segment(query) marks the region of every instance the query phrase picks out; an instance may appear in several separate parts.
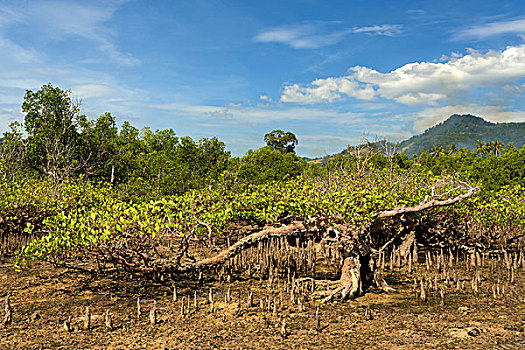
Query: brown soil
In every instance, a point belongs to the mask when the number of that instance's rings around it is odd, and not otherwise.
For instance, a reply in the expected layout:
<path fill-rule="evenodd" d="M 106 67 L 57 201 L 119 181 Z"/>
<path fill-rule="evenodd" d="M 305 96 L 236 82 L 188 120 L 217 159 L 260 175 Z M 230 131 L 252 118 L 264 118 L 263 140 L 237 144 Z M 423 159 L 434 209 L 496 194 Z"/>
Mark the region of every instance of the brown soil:
<path fill-rule="evenodd" d="M 500 295 L 494 298 L 492 290 L 497 277 L 486 268 L 482 272 L 482 280 L 479 295 L 474 297 L 469 279 L 473 275 L 463 270 L 458 275 L 465 281 L 463 290 L 457 291 L 455 283 L 447 288 L 444 307 L 438 291 L 428 289 L 429 299 L 423 303 L 415 299 L 412 279 L 405 270 L 395 269 L 386 273 L 387 280 L 398 290 L 392 294 L 368 294 L 353 301 L 323 304 L 304 295 L 306 299 L 301 306 L 291 301 L 282 281 L 268 289 L 267 282 L 251 279 L 231 280 L 233 302 L 224 303 L 226 285 L 210 279 L 200 286 L 194 281 L 176 281 L 179 299 L 173 302 L 171 282 L 163 283 L 149 281 L 128 275 L 97 277 L 37 263 L 32 269 L 16 273 L 10 263 L 3 263 L 0 267 L 0 316 L 3 323 L 4 298 L 9 294 L 13 311 L 13 322 L 0 330 L 0 349 L 371 349 L 525 349 L 525 272 L 519 268 L 512 285 L 504 276 L 505 270 L 500 270 Z M 274 316 L 272 308 L 261 310 L 260 301 L 268 296 L 270 301 L 278 300 L 281 292 L 283 304 Z M 180 312 L 182 296 L 191 297 L 191 312 L 182 317 Z M 92 312 L 92 329 L 84 329 L 83 316 L 86 305 Z M 157 324 L 149 324 L 149 314 L 154 299 L 159 310 Z M 110 310 L 115 329 L 109 331 L 104 324 L 104 312 Z M 210 313 L 210 306 L 207 302 L 210 288 L 214 288 L 214 312 Z M 137 298 L 142 298 L 142 316 L 137 318 L 136 306 Z M 72 316 L 71 333 L 65 330 L 62 323 Z M 193 295 L 196 290 L 199 296 L 199 311 L 193 307 Z M 254 306 L 248 306 L 247 293 L 253 291 Z M 316 309 L 319 305 L 320 329 L 316 329 Z M 370 321 L 364 314 L 368 306 L 373 317 Z M 282 334 L 282 318 L 286 323 L 286 334 Z M 421 276 L 425 273 L 424 266 L 418 266 Z"/>

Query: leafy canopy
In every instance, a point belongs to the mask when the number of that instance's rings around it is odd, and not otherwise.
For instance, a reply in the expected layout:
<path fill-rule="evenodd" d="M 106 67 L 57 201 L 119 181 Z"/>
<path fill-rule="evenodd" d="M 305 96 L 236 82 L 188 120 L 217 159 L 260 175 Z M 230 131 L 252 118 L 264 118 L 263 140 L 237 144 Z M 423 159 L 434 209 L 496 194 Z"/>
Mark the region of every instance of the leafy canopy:
<path fill-rule="evenodd" d="M 285 132 L 281 130 L 274 130 L 269 133 L 265 134 L 264 139 L 268 146 L 272 147 L 273 149 L 282 153 L 295 153 L 295 147 L 298 143 L 296 136 L 291 132 Z"/>

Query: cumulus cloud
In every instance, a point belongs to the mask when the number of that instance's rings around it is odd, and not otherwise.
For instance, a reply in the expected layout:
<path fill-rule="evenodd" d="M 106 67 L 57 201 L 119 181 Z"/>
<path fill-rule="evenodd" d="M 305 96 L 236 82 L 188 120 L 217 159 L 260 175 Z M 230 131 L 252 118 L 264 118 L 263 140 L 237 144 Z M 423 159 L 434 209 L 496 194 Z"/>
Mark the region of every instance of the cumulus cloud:
<path fill-rule="evenodd" d="M 400 33 L 402 29 L 402 25 L 390 25 L 386 24 L 382 25 L 364 26 L 355 26 L 351 28 L 333 29 L 335 22 L 315 22 L 296 25 L 281 26 L 267 29 L 261 32 L 254 37 L 252 41 L 266 43 L 279 43 L 284 44 L 296 49 L 316 49 L 336 44 L 345 39 L 348 35 L 362 33 L 372 35 L 393 36 Z"/>
<path fill-rule="evenodd" d="M 371 84 L 361 84 L 350 77 L 343 77 L 341 78 L 334 78 L 318 79 L 312 82 L 310 87 L 302 87 L 298 84 L 294 84 L 285 86 L 281 99 L 284 102 L 310 103 L 327 102 L 333 102 L 341 97 L 341 93 L 350 97 L 354 97 L 363 100 L 369 100 L 373 99 L 376 93 Z"/>
<path fill-rule="evenodd" d="M 358 66 L 351 68 L 347 76 L 318 79 L 305 86 L 297 84 L 286 84 L 281 95 L 282 102 L 310 103 L 333 102 L 344 97 L 351 97 L 363 100 L 370 100 L 379 97 L 407 105 L 436 105 L 456 94 L 467 91 L 475 87 L 495 86 L 514 82 L 525 77 L 525 45 L 508 47 L 502 51 L 490 51 L 482 53 L 472 51 L 468 54 L 458 58 L 451 58 L 445 62 L 422 62 L 410 63 L 387 73 L 382 73 L 368 67 Z"/>

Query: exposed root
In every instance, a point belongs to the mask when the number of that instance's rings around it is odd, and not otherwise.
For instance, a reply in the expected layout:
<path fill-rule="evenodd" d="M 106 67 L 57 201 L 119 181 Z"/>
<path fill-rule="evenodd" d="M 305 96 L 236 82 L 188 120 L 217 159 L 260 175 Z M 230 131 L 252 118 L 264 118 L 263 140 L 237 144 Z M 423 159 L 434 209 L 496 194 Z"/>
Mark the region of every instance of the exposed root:
<path fill-rule="evenodd" d="M 327 296 L 321 301 L 324 303 L 338 299 L 343 300 L 353 299 L 364 294 L 369 287 L 373 286 L 382 291 L 388 293 L 393 292 L 396 290 L 389 286 L 377 268 L 373 259 L 369 257 L 350 256 L 345 259 L 342 270 L 341 279 L 336 282 L 340 285 L 331 291 L 317 293 L 318 296 Z M 365 263 L 368 259 L 368 264 Z"/>
<path fill-rule="evenodd" d="M 295 280 L 296 283 L 300 283 L 302 282 L 309 281 L 314 282 L 316 286 L 327 286 L 331 287 L 336 285 L 340 283 L 340 281 L 328 280 L 320 280 L 309 277 L 303 277 L 305 278 L 300 278 Z"/>

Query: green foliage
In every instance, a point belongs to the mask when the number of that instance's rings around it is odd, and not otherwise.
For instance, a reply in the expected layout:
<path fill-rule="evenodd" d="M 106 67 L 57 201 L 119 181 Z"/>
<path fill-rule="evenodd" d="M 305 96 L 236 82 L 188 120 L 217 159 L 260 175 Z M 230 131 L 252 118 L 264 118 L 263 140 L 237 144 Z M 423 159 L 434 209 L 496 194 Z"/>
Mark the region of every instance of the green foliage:
<path fill-rule="evenodd" d="M 446 152 L 439 155 L 426 153 L 422 153 L 416 160 L 424 167 L 436 174 L 446 173 L 451 174 L 456 173 L 472 183 L 477 183 L 485 190 L 496 190 L 504 186 L 513 185 L 525 186 L 525 147 L 519 150 L 512 145 L 508 145 L 505 153 L 497 156 L 493 153 L 484 153 L 480 156 L 468 149 L 462 148 L 453 153 Z M 485 144 L 480 141 L 480 149 L 484 149 Z"/>
<path fill-rule="evenodd" d="M 89 208 L 99 204 L 114 195 L 107 186 L 84 181 L 84 179 L 80 178 L 71 182 L 58 183 L 54 181 L 32 179 L 15 181 L 1 181 L 0 186 L 0 230 L 9 235 L 33 235 L 42 236 L 49 232 L 49 228 L 45 223 L 45 219 L 72 212 L 81 208 Z"/>
<path fill-rule="evenodd" d="M 269 182 L 298 176 L 302 174 L 306 167 L 306 161 L 300 158 L 293 153 L 289 152 L 283 152 L 276 150 L 268 146 L 255 150 L 249 150 L 240 160 L 238 166 L 238 177 L 240 181 L 244 182 L 261 184 Z"/>
<path fill-rule="evenodd" d="M 103 179 L 112 183 L 111 174 L 117 161 L 118 147 L 118 130 L 115 119 L 110 113 L 105 113 L 95 120 L 91 120 L 86 122 L 80 136 L 81 140 L 81 144 L 79 148 L 83 165 L 80 171 L 89 178 L 94 178 Z"/>
<path fill-rule="evenodd" d="M 26 158 L 25 145 L 22 135 L 21 124 L 16 122 L 10 124 L 10 130 L 4 133 L 0 140 L 0 179 L 4 180 L 15 181 L 15 180 L 23 177 L 24 173 L 24 162 Z"/>
<path fill-rule="evenodd" d="M 289 215 L 300 217 L 315 216 L 327 217 L 329 221 L 350 223 L 357 227 L 365 226 L 373 220 L 373 213 L 401 205 L 415 205 L 430 194 L 429 184 L 437 183 L 439 179 L 421 171 L 408 177 L 406 171 L 396 172 L 395 177 L 404 181 L 392 181 L 392 176 L 387 172 L 374 168 L 358 181 L 347 174 L 336 174 L 330 182 L 298 177 L 285 181 L 276 181 L 257 185 L 251 184 L 233 186 L 225 181 L 211 189 L 186 191 L 183 195 L 142 202 L 129 202 L 108 194 L 106 187 L 98 187 L 91 183 L 71 183 L 59 185 L 60 200 L 45 205 L 52 210 L 43 215 L 41 237 L 25 246 L 19 254 L 20 264 L 29 259 L 41 259 L 59 262 L 68 257 L 90 255 L 116 257 L 124 248 L 143 251 L 144 246 L 154 245 L 161 240 L 172 239 L 190 234 L 205 237 L 209 233 L 202 222 L 209 224 L 215 234 L 222 231 L 228 223 L 241 220 L 259 223 L 273 223 Z M 27 202 L 39 207 L 43 204 L 28 191 L 15 188 L 11 191 Z M 86 202 L 79 196 L 84 187 L 88 189 Z"/>
<path fill-rule="evenodd" d="M 343 222 L 360 229 L 371 223 L 376 212 L 402 206 L 415 206 L 431 194 L 444 193 L 448 198 L 460 193 L 452 187 L 457 178 L 477 185 L 482 189 L 479 195 L 443 212 L 456 218 L 456 230 L 463 230 L 468 235 L 480 235 L 499 244 L 505 244 L 524 233 L 525 223 L 525 147 L 518 149 L 511 143 L 506 146 L 500 140 L 478 141 L 475 151 L 465 146 L 464 137 L 458 134 L 451 144 L 435 143 L 419 156 L 391 152 L 393 145 L 384 140 L 348 148 L 344 153 L 328 158 L 320 165 L 309 164 L 293 153 L 298 141 L 293 133 L 276 130 L 264 135 L 268 146 L 249 151 L 241 158 L 232 158 L 222 142 L 215 138 L 194 140 L 189 137 L 178 137 L 172 129 L 162 130 L 138 129 L 125 121 L 119 129 L 113 116 L 107 112 L 93 121 L 80 114 L 79 105 L 72 102 L 71 93 L 47 84 L 37 92 L 27 91 L 24 103 L 26 138 L 16 122 L 0 139 L 0 230 L 13 234 L 34 235 L 38 238 L 22 248 L 18 255 L 19 265 L 34 259 L 63 263 L 72 258 L 92 257 L 130 268 L 145 267 L 145 254 L 162 242 L 182 237 L 209 238 L 208 225 L 214 235 L 221 233 L 229 224 L 240 221 L 261 224 L 275 223 L 286 217 L 325 217 L 329 223 Z M 481 127 L 493 130 L 494 125 L 472 116 L 453 116 L 449 121 L 427 131 L 422 140 L 429 135 L 447 137 L 455 127 L 472 134 Z"/>
<path fill-rule="evenodd" d="M 79 159 L 78 148 L 80 140 L 78 129 L 86 123 L 86 117 L 80 114 L 79 105 L 72 102 L 71 91 L 65 91 L 48 83 L 37 91 L 26 90 L 22 110 L 26 114 L 24 122 L 25 129 L 28 135 L 27 142 L 27 160 L 30 167 L 57 180 L 63 180 L 71 177 L 79 167 Z"/>
<path fill-rule="evenodd" d="M 170 195 L 181 194 L 191 189 L 203 188 L 216 181 L 225 170 L 229 168 L 230 154 L 225 149 L 225 144 L 215 138 L 195 141 L 189 137 L 178 138 L 172 130 L 158 130 L 154 133 L 148 128 L 143 129 L 141 134 L 127 126 L 124 141 L 122 145 L 118 147 L 119 151 L 116 163 L 118 167 L 116 173 L 120 183 L 119 187 L 124 190 L 132 197 L 154 197 L 160 195 Z"/>
<path fill-rule="evenodd" d="M 298 143 L 296 136 L 291 132 L 285 132 L 281 130 L 274 130 L 264 135 L 264 140 L 267 144 L 267 146 L 271 147 L 275 150 L 284 153 L 295 153 L 295 147 Z"/>
<path fill-rule="evenodd" d="M 216 181 L 222 172 L 230 168 L 230 153 L 226 151 L 224 143 L 215 138 L 196 141 L 188 137 L 179 138 L 172 129 L 152 131 L 148 128 L 140 130 L 125 121 L 119 131 L 115 118 L 110 113 L 106 113 L 93 120 L 88 120 L 86 116 L 80 114 L 80 105 L 72 100 L 71 93 L 47 83 L 35 92 L 27 90 L 22 108 L 26 114 L 24 124 L 28 137 L 24 139 L 19 129 L 20 125 L 13 124 L 13 128 L 0 139 L 0 176 L 5 179 L 15 179 L 24 173 L 30 176 L 36 174 L 59 182 L 73 179 L 81 175 L 90 179 L 101 180 L 116 185 L 131 198 L 154 197 L 160 195 L 180 194 L 190 189 L 203 188 Z"/>
<path fill-rule="evenodd" d="M 522 237 L 525 233 L 525 187 L 518 185 L 512 185 L 510 186 L 503 186 L 494 191 L 485 191 L 485 193 L 461 204 L 453 208 L 456 216 L 466 223 L 467 233 L 477 238 L 478 244 L 482 244 L 487 248 L 497 248 L 512 249 L 512 247 L 520 244 L 517 238 Z"/>

